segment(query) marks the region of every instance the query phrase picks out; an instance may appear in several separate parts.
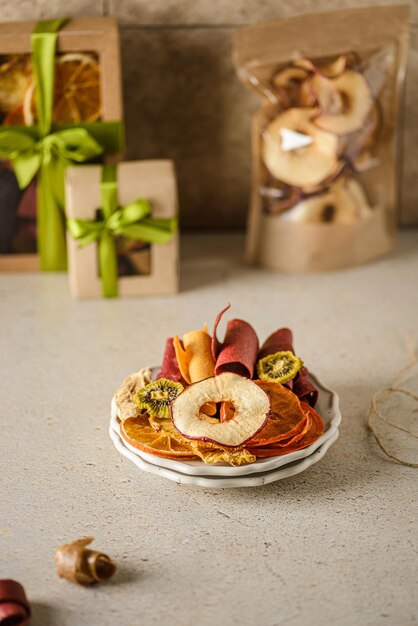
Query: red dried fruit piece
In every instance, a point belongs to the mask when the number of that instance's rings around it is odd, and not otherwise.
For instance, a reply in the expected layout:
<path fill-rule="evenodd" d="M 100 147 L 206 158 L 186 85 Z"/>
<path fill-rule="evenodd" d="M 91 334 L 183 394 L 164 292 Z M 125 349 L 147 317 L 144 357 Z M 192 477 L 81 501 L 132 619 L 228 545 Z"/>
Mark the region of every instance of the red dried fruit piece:
<path fill-rule="evenodd" d="M 219 342 L 216 334 L 218 325 L 223 315 L 230 308 L 229 304 L 224 310 L 219 313 L 215 322 L 212 340 L 212 353 L 215 360 L 215 371 L 216 375 L 226 372 L 231 372 L 249 378 L 253 377 L 259 347 L 257 335 L 251 325 L 242 320 L 234 319 L 228 322 L 226 333 L 223 343 Z"/>
<path fill-rule="evenodd" d="M 300 402 L 296 395 L 291 391 L 279 383 L 257 380 L 256 383 L 268 396 L 270 400 L 270 412 L 265 425 L 260 432 L 255 435 L 246 445 L 250 448 L 269 445 L 287 439 L 299 433 L 303 428 L 306 422 L 305 415 Z"/>
<path fill-rule="evenodd" d="M 304 430 L 304 435 L 300 438 L 294 438 L 294 439 L 274 444 L 270 444 L 262 447 L 247 446 L 248 450 L 253 454 L 260 458 L 279 456 L 293 452 L 307 447 L 313 444 L 324 432 L 324 426 L 321 416 L 309 405 L 303 402 L 301 406 L 305 416 L 308 420 L 309 428 Z"/>
<path fill-rule="evenodd" d="M 171 380 L 175 382 L 180 382 L 184 385 L 186 384 L 181 374 L 176 355 L 174 346 L 173 337 L 171 337 L 166 340 L 166 344 L 165 349 L 162 366 L 159 374 L 157 378 L 165 378 Z"/>

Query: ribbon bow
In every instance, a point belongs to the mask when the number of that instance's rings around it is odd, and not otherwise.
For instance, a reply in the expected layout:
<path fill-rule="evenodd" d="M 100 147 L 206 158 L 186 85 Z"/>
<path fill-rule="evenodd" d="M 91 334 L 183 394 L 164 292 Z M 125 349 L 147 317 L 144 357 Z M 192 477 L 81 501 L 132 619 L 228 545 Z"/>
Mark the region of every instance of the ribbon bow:
<path fill-rule="evenodd" d="M 90 124 L 57 128 L 52 129 L 52 116 L 54 95 L 55 53 L 58 32 L 68 19 L 42 21 L 37 24 L 31 36 L 32 50 L 32 61 L 36 87 L 36 107 L 38 123 L 36 127 L 0 127 L 0 157 L 10 160 L 14 168 L 18 183 L 20 188 L 25 188 L 37 174 L 37 217 L 38 249 L 42 270 L 66 270 L 66 249 L 64 207 L 64 167 L 71 163 L 82 163 L 97 157 L 104 152 L 103 144 L 117 145 L 119 140 L 120 124 L 111 122 L 98 122 Z M 89 129 L 95 127 L 100 144 Z"/>
<path fill-rule="evenodd" d="M 96 220 L 68 219 L 67 223 L 69 232 L 82 248 L 97 241 L 99 245 L 99 263 L 102 282 L 102 289 L 104 297 L 114 297 L 118 295 L 118 283 L 117 256 L 115 242 L 115 237 L 121 236 L 134 239 L 153 244 L 166 244 L 171 240 L 177 229 L 177 218 L 151 218 L 151 205 L 147 199 L 138 199 L 124 206 L 118 206 L 118 188 L 116 178 L 116 167 L 112 165 L 104 165 L 102 171 L 101 194 L 102 203 L 101 214 Z"/>
<path fill-rule="evenodd" d="M 85 128 L 76 127 L 55 132 L 41 138 L 37 138 L 21 129 L 6 128 L 0 130 L 0 157 L 7 158 L 12 162 L 18 183 L 21 188 L 25 188 L 43 166 L 60 164 L 63 168 L 68 163 L 81 163 L 103 154 L 103 148 L 88 132 Z M 55 181 L 49 180 L 50 185 Z"/>

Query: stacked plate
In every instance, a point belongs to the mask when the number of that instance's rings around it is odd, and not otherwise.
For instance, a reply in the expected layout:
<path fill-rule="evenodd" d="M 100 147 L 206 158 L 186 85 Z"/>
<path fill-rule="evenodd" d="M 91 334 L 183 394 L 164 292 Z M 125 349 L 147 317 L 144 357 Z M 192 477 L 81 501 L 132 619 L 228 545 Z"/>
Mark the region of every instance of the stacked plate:
<path fill-rule="evenodd" d="M 315 376 L 311 375 L 313 381 L 319 389 L 318 403 L 316 407 L 324 422 L 324 434 L 310 446 L 283 456 L 261 459 L 252 464 L 236 467 L 225 464 L 204 465 L 203 461 L 181 461 L 168 459 L 148 454 L 131 446 L 121 438 L 115 400 L 112 400 L 111 415 L 109 434 L 117 450 L 143 471 L 158 475 L 181 484 L 194 485 L 209 488 L 220 488 L 258 486 L 266 484 L 298 474 L 317 462 L 322 458 L 330 447 L 337 439 L 339 434 L 338 429 L 341 419 L 337 394 L 319 382 Z"/>

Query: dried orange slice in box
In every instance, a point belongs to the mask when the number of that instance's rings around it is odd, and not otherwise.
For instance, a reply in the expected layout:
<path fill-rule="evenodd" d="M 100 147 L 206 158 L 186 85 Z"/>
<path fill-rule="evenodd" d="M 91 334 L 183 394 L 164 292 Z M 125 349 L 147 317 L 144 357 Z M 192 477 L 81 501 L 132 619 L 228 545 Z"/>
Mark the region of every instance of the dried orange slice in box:
<path fill-rule="evenodd" d="M 3 126 L 20 125 L 24 125 L 23 107 L 24 106 L 20 105 L 19 106 L 10 111 L 6 116 L 3 121 Z"/>
<path fill-rule="evenodd" d="M 0 56 L 0 110 L 1 114 L 7 115 L 22 105 L 25 93 L 31 80 L 32 69 L 30 55 L 18 54 L 15 55 Z"/>
<path fill-rule="evenodd" d="M 56 58 L 56 68 L 54 94 L 53 121 L 57 123 L 66 123 L 93 122 L 99 119 L 101 112 L 100 77 L 100 72 L 98 62 L 92 55 L 84 53 L 68 53 Z M 23 112 L 24 123 L 29 126 L 33 125 L 36 120 L 35 97 L 35 82 L 32 80 L 24 95 Z"/>

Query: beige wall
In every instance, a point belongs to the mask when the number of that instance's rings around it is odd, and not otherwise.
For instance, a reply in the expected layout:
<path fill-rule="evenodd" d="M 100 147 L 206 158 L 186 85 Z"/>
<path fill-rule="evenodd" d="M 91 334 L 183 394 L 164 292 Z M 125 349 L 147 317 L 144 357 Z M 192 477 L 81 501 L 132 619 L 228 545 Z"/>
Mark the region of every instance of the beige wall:
<path fill-rule="evenodd" d="M 150 158 L 169 157 L 175 159 L 178 173 L 183 226 L 190 228 L 241 228 L 245 223 L 249 180 L 249 119 L 258 104 L 258 99 L 238 83 L 231 62 L 231 33 L 234 27 L 261 20 L 275 19 L 304 12 L 376 4 L 390 4 L 394 2 L 335 0 L 65 0 L 0 0 L 1 21 L 62 16 L 113 14 L 120 18 L 122 29 L 122 49 L 125 102 L 129 158 Z M 403 202 L 402 213 L 404 223 L 418 222 L 418 0 L 412 3 L 411 49 L 409 57 L 404 146 Z"/>

